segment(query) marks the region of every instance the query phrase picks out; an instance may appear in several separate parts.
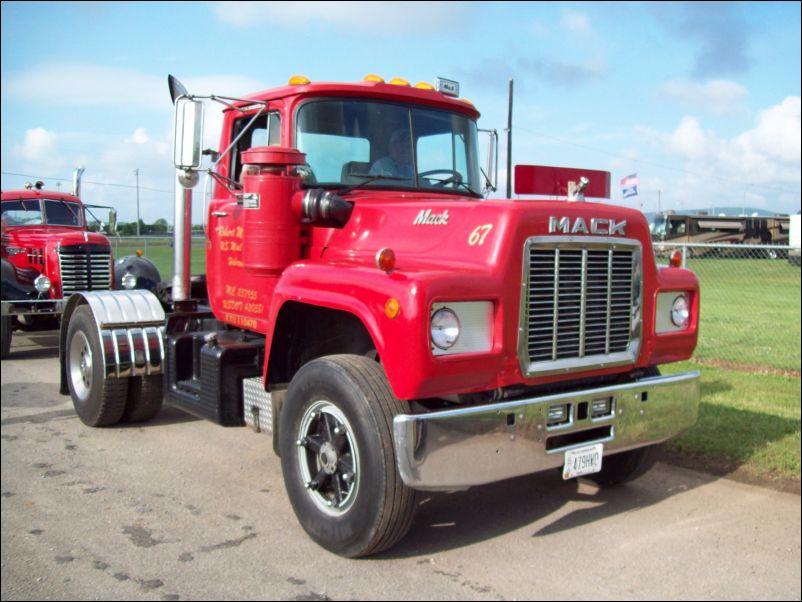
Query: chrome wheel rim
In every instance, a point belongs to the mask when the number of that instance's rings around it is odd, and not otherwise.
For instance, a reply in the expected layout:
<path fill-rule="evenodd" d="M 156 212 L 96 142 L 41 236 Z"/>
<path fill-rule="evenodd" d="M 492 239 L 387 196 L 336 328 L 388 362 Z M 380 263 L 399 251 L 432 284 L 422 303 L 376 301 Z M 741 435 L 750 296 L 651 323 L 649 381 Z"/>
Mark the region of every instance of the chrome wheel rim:
<path fill-rule="evenodd" d="M 324 513 L 331 516 L 338 516 L 346 513 L 353 505 L 356 500 L 359 482 L 359 453 L 353 428 L 341 410 L 330 402 L 321 400 L 314 403 L 308 408 L 302 417 L 296 443 L 297 447 L 297 454 L 302 482 L 314 504 Z"/>
<path fill-rule="evenodd" d="M 82 402 L 87 400 L 91 391 L 93 372 L 93 358 L 91 348 L 88 340 L 83 332 L 77 331 L 70 342 L 69 365 L 69 369 L 70 381 L 72 385 L 75 396 Z"/>

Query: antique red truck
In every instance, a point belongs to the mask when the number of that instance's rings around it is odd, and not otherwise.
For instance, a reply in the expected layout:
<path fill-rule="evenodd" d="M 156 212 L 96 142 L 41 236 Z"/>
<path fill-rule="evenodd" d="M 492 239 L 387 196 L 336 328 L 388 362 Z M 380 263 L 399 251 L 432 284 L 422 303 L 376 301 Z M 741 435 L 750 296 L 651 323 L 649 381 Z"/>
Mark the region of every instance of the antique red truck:
<path fill-rule="evenodd" d="M 371 555 L 395 545 L 412 525 L 420 491 L 462 489 L 544 470 L 561 469 L 564 478 L 585 477 L 609 486 L 640 476 L 654 464 L 662 443 L 696 423 L 699 399 L 698 372 L 660 376 L 658 365 L 690 358 L 698 339 L 699 285 L 692 271 L 655 263 L 647 220 L 637 211 L 582 199 L 596 186 L 609 196 L 609 176 L 580 170 L 520 168 L 533 183 L 528 191 L 555 191 L 549 198 L 502 200 L 485 198 L 494 178 L 494 137 L 485 170 L 480 169 L 478 110 L 459 96 L 454 81 L 416 84 L 370 76 L 358 83 L 318 83 L 294 76 L 287 85 L 242 98 L 194 96 L 170 76 L 176 128 L 174 160 L 177 170 L 174 274 L 169 301 L 146 291 L 86 292 L 69 298 L 61 331 L 62 392 L 71 394 L 79 417 L 89 426 L 104 426 L 154 416 L 163 401 L 225 426 L 244 426 L 269 434 L 280 458 L 288 496 L 301 525 L 320 546 L 347 557 Z M 212 196 L 207 208 L 207 267 L 205 280 L 189 279 L 191 188 L 198 182 L 203 155 L 211 155 Z M 203 98 L 225 103 L 221 142 L 217 151 L 201 151 Z"/>
<path fill-rule="evenodd" d="M 83 167 L 74 172 L 72 193 L 45 190 L 43 182 L 30 183 L 24 189 L 3 191 L 0 203 L 0 217 L 2 225 L 2 337 L 0 348 L 3 358 L 9 356 L 14 329 L 29 330 L 57 329 L 67 300 L 74 292 L 109 290 L 113 288 L 153 288 L 160 279 L 157 268 L 147 258 L 134 256 L 120 259 L 115 265 L 112 261 L 112 249 L 108 238 L 101 231 L 91 231 L 90 224 L 116 235 L 116 212 L 112 207 L 86 204 L 80 200 L 80 184 Z M 101 210 L 108 211 L 108 222 L 104 224 L 91 212 Z"/>

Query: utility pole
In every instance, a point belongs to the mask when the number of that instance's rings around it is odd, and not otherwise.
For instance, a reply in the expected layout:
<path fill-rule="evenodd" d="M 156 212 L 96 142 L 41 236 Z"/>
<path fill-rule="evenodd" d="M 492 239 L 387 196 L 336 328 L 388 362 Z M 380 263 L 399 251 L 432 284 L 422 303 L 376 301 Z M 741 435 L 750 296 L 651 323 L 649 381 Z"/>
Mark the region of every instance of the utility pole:
<path fill-rule="evenodd" d="M 136 198 L 137 214 L 136 229 L 137 237 L 141 236 L 140 235 L 140 211 L 139 188 L 139 168 L 135 168 L 134 172 L 136 176 Z"/>

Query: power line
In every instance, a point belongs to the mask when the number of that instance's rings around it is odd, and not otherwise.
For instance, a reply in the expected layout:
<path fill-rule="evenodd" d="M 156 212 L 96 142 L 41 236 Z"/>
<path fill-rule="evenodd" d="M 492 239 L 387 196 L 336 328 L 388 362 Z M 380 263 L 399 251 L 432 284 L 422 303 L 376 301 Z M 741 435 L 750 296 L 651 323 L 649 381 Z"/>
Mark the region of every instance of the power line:
<path fill-rule="evenodd" d="M 135 189 L 171 194 L 174 192 L 172 191 L 140 186 L 104 182 L 95 182 L 86 180 L 82 180 L 82 184 L 89 184 L 101 186 Z M 29 174 L 23 174 L 3 171 L 1 175 L 15 176 L 29 178 L 37 180 L 43 180 L 59 182 L 70 182 L 73 178 L 63 178 L 33 175 Z"/>

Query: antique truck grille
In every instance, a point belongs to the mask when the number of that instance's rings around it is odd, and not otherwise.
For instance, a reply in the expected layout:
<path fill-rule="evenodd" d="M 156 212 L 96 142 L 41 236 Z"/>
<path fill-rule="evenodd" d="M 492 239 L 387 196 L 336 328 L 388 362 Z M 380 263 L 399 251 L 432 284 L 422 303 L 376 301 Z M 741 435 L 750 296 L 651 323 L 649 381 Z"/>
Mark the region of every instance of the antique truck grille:
<path fill-rule="evenodd" d="M 60 269 L 62 284 L 62 294 L 64 298 L 78 291 L 103 290 L 110 290 L 112 286 L 112 261 L 110 248 L 102 245 L 83 244 L 60 247 L 58 251 Z"/>
<path fill-rule="evenodd" d="M 613 366 L 635 362 L 640 344 L 641 320 L 641 246 L 637 241 L 594 237 L 536 237 L 528 240 L 525 247 L 519 355 L 524 373 L 529 376 Z"/>

